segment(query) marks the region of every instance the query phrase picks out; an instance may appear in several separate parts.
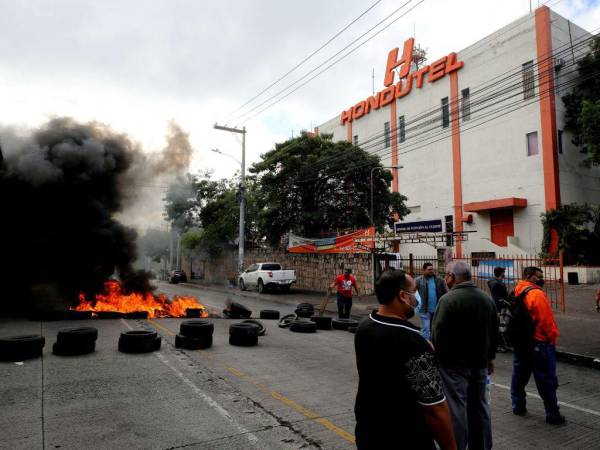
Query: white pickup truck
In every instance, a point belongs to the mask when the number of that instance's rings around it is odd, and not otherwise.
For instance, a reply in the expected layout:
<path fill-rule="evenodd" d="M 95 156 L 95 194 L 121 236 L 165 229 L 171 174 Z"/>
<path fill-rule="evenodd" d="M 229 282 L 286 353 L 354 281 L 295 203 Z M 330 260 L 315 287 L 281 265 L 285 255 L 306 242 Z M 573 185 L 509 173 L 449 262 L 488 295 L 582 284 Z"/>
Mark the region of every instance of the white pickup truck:
<path fill-rule="evenodd" d="M 253 264 L 247 268 L 244 272 L 240 274 L 238 282 L 239 288 L 243 291 L 250 287 L 256 287 L 259 293 L 263 292 L 267 289 L 277 287 L 284 291 L 289 291 L 292 284 L 296 282 L 295 270 L 283 270 L 279 263 L 266 262 Z"/>

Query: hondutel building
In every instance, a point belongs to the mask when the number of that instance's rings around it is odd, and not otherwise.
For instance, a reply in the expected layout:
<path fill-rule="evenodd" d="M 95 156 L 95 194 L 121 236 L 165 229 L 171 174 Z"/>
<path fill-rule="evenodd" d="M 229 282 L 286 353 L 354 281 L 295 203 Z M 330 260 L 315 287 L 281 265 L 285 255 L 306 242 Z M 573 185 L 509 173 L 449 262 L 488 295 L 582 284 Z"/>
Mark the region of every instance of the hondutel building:
<path fill-rule="evenodd" d="M 395 166 L 391 189 L 406 196 L 410 211 L 397 230 L 456 232 L 471 231 L 466 242 L 447 242 L 453 252 L 466 256 L 473 255 L 538 254 L 541 249 L 543 234 L 541 213 L 565 203 L 600 203 L 600 168 L 583 168 L 580 163 L 584 157 L 564 129 L 564 107 L 561 99 L 578 80 L 577 61 L 590 51 L 591 34 L 546 7 L 541 7 L 459 52 L 429 57 L 427 62 L 419 61 L 419 50 L 411 37 L 398 48 L 382 52 L 382 68 L 386 67 L 383 85 L 380 91 L 349 100 L 339 115 L 319 126 L 317 132 L 333 134 L 334 140 L 347 140 L 380 157 L 384 166 Z M 424 243 L 401 244 L 401 254 L 432 255 L 432 248 Z"/>

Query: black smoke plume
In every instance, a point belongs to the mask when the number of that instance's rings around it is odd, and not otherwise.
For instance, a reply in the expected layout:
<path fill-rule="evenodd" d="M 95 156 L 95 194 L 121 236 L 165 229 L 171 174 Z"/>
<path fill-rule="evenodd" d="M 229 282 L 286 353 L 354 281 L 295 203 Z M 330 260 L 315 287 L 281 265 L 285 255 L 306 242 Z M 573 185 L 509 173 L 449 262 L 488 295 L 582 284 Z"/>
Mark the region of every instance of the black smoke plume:
<path fill-rule="evenodd" d="M 134 271 L 132 266 L 136 258 L 136 232 L 115 220 L 114 215 L 124 209 L 128 194 L 135 190 L 136 169 L 142 166 L 145 159 L 138 146 L 124 135 L 115 133 L 105 126 L 97 123 L 81 124 L 66 118 L 52 120 L 26 137 L 5 130 L 0 135 L 0 212 L 0 261 L 0 313 L 26 313 L 29 308 L 60 298 L 63 306 L 76 303 L 80 292 L 92 294 L 102 291 L 103 282 L 114 274 L 118 275 L 127 291 L 152 289 L 144 272 Z"/>

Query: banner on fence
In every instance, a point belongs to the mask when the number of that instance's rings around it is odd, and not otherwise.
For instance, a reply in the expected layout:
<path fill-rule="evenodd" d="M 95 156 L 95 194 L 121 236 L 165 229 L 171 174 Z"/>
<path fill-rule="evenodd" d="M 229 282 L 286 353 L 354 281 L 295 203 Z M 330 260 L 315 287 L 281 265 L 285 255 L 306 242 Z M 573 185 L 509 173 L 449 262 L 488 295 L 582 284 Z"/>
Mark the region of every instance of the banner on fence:
<path fill-rule="evenodd" d="M 329 238 L 321 238 L 317 239 L 305 238 L 289 233 L 288 252 L 293 253 L 370 253 L 373 247 L 373 241 L 359 242 L 354 241 L 359 238 L 373 237 L 374 232 L 373 228 L 370 228 L 357 231 L 346 235 Z"/>

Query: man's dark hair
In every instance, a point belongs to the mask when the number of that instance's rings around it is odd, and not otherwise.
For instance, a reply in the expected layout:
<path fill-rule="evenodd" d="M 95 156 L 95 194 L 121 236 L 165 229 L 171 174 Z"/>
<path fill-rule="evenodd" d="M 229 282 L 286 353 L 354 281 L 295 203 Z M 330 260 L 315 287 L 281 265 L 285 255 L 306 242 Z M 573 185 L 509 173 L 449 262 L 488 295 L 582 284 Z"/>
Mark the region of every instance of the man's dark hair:
<path fill-rule="evenodd" d="M 406 276 L 406 271 L 395 269 L 386 269 L 381 275 L 376 282 L 375 287 L 375 293 L 379 303 L 382 304 L 387 304 L 393 301 L 394 298 L 399 294 L 400 290 L 406 290 L 410 287 L 410 283 Z"/>
<path fill-rule="evenodd" d="M 424 263 L 422 267 L 424 271 L 425 270 L 429 267 L 433 267 L 433 264 L 431 262 L 428 262 Z"/>
<path fill-rule="evenodd" d="M 495 277 L 499 277 L 505 273 L 505 268 L 501 267 L 495 267 L 494 270 L 494 275 Z"/>
<path fill-rule="evenodd" d="M 537 272 L 543 272 L 540 268 L 533 266 L 529 266 L 531 267 L 525 267 L 523 270 L 523 279 L 527 279 L 531 277 L 532 276 L 536 275 Z"/>

